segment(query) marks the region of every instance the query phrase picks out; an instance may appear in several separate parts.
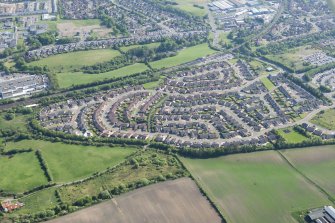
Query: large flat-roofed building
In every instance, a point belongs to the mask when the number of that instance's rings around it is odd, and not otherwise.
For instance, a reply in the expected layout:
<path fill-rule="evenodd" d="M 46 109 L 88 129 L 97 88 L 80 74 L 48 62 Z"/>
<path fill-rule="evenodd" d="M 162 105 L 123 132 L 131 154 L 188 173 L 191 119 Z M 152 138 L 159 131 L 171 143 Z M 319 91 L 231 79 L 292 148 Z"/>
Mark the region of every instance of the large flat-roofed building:
<path fill-rule="evenodd" d="M 229 1 L 225 0 L 220 0 L 222 1 L 218 1 L 212 2 L 210 6 L 211 6 L 211 8 L 218 10 L 224 11 L 225 10 L 230 9 L 235 7 L 235 5 Z"/>
<path fill-rule="evenodd" d="M 335 223 L 335 209 L 331 206 L 324 206 L 323 208 L 319 208 L 317 209 L 311 210 L 307 216 L 307 220 L 310 222 L 315 223 Z"/>
<path fill-rule="evenodd" d="M 48 78 L 44 75 L 40 75 L 20 74 L 15 74 L 11 75 L 6 75 L 0 76 L 0 98 L 3 99 L 15 97 L 18 97 L 26 95 L 46 89 L 48 86 Z"/>

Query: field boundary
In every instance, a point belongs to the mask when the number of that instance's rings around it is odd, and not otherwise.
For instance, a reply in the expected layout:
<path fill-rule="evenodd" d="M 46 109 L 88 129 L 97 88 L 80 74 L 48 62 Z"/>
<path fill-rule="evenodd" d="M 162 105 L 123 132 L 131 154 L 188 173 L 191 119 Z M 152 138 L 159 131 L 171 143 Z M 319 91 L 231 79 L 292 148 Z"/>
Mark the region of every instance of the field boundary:
<path fill-rule="evenodd" d="M 188 172 L 189 176 L 196 184 L 202 194 L 206 197 L 210 204 L 218 214 L 222 220 L 222 223 L 228 223 L 224 214 L 217 202 L 213 195 L 209 192 L 209 190 L 204 189 L 205 187 L 200 181 L 196 180 L 196 179 L 188 169 L 185 164 L 181 161 L 178 155 L 176 155 L 177 160 L 181 163 L 182 167 Z"/>
<path fill-rule="evenodd" d="M 301 171 L 296 167 L 295 168 L 294 164 L 289 161 L 282 152 L 277 150 L 277 152 L 286 163 L 296 172 L 300 175 L 311 184 L 317 188 L 322 194 L 326 196 L 328 200 L 335 204 L 335 199 L 325 190 L 319 185 L 307 176 Z"/>

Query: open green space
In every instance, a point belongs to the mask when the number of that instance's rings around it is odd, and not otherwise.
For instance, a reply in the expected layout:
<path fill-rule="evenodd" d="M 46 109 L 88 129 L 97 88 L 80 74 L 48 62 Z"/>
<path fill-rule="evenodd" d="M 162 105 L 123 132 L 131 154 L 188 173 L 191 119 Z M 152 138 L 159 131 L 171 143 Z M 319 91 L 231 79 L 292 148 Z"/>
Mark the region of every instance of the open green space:
<path fill-rule="evenodd" d="M 13 156 L 0 156 L 0 189 L 8 192 L 21 193 L 42 185 L 47 184 L 47 179 L 44 174 L 37 159 L 37 158 L 33 152 L 17 154 Z"/>
<path fill-rule="evenodd" d="M 329 110 L 322 111 L 320 112 L 312 118 L 310 122 L 321 127 L 325 128 L 329 130 L 335 130 L 335 109 L 327 109 Z"/>
<path fill-rule="evenodd" d="M 27 119 L 31 117 L 31 115 L 20 115 L 18 114 L 13 116 L 15 117 L 11 120 L 6 120 L 5 115 L 7 114 L 6 112 L 2 112 L 1 114 L 0 112 L 0 129 L 5 130 L 12 130 L 18 132 L 23 132 L 27 131 Z"/>
<path fill-rule="evenodd" d="M 166 68 L 175 66 L 192 61 L 193 60 L 215 53 L 216 51 L 208 47 L 207 43 L 203 43 L 198 45 L 182 49 L 183 50 L 179 51 L 177 55 L 172 57 L 162 59 L 157 61 L 151 62 L 149 63 L 152 68 L 157 69 Z"/>
<path fill-rule="evenodd" d="M 129 162 L 127 162 L 113 170 L 95 178 L 76 185 L 70 185 L 60 188 L 59 191 L 63 202 L 72 203 L 86 196 L 95 196 L 104 190 L 110 190 L 116 187 L 120 187 L 125 189 L 125 185 L 139 181 L 147 181 L 156 177 L 163 177 L 168 175 L 175 176 L 176 173 L 181 170 L 181 167 L 177 160 L 172 156 L 148 150 L 139 154 L 136 154 L 129 159 Z"/>
<path fill-rule="evenodd" d="M 314 49 L 309 46 L 304 46 L 295 48 L 289 50 L 284 53 L 274 55 L 274 54 L 264 56 L 267 58 L 271 60 L 279 63 L 296 71 L 306 68 L 308 65 L 307 66 L 302 63 L 304 62 L 303 58 L 314 53 L 318 52 L 318 50 Z"/>
<path fill-rule="evenodd" d="M 160 44 L 160 42 L 155 42 L 153 43 L 146 44 L 140 45 L 133 45 L 121 47 L 120 48 L 121 51 L 126 52 L 132 49 L 138 48 L 140 47 L 144 47 L 144 46 L 153 49 L 151 48 L 155 48 L 159 46 Z"/>
<path fill-rule="evenodd" d="M 265 87 L 270 91 L 275 88 L 274 84 L 266 77 L 262 78 L 261 79 L 261 80 Z"/>
<path fill-rule="evenodd" d="M 77 85 L 86 84 L 98 81 L 101 81 L 109 79 L 128 76 L 133 74 L 138 73 L 145 71 L 149 69 L 145 64 L 141 63 L 135 63 L 135 64 L 127 66 L 108 72 L 96 74 L 86 74 L 82 72 L 69 72 L 59 73 L 55 74 L 60 88 L 66 88 Z"/>
<path fill-rule="evenodd" d="M 304 141 L 309 139 L 308 138 L 294 130 L 293 128 L 288 128 L 284 129 L 279 129 L 278 132 L 285 140 L 288 143 L 299 143 Z M 289 132 L 284 132 L 287 131 Z"/>
<path fill-rule="evenodd" d="M 311 147 L 299 149 L 293 149 L 283 151 L 282 154 L 300 171 L 326 191 L 335 200 L 335 180 L 334 176 L 335 162 L 335 145 L 330 145 L 328 146 L 323 146 Z"/>
<path fill-rule="evenodd" d="M 44 67 L 45 66 L 50 70 L 54 72 L 63 72 L 70 71 L 81 68 L 81 67 L 86 66 L 93 65 L 97 63 L 109 61 L 115 57 L 120 55 L 120 52 L 115 50 L 109 49 L 100 49 L 96 50 L 79 51 L 62 54 L 55 55 L 35 61 L 29 63 L 27 65 Z"/>
<path fill-rule="evenodd" d="M 121 162 L 128 156 L 136 150 L 135 148 L 125 147 L 98 147 L 66 144 L 62 143 L 55 143 L 39 140 L 24 140 L 16 142 L 8 142 L 5 148 L 6 151 L 14 149 L 21 149 L 25 148 L 39 149 L 49 168 L 51 174 L 55 182 L 68 182 L 77 180 L 91 175 L 96 172 L 104 170 L 109 167 L 112 167 Z"/>
<path fill-rule="evenodd" d="M 287 163 L 276 151 L 265 151 L 246 154 L 239 154 L 216 158 L 208 159 L 194 159 L 182 158 L 183 162 L 194 177 L 198 181 L 214 200 L 214 201 L 223 212 L 226 219 L 230 222 L 246 223 L 277 222 L 283 223 L 290 222 L 296 222 L 292 215 L 293 212 L 299 211 L 330 204 L 330 202 L 325 195 L 320 192 L 317 187 L 310 183 Z"/>
<path fill-rule="evenodd" d="M 45 189 L 40 191 L 36 193 L 34 193 L 19 199 L 20 202 L 24 203 L 24 207 L 21 208 L 13 213 L 14 214 L 27 214 L 39 212 L 48 209 L 54 208 L 57 204 L 57 199 L 55 195 L 55 188 L 48 188 L 50 189 Z"/>
<path fill-rule="evenodd" d="M 188 12 L 194 15 L 199 16 L 204 16 L 207 14 L 205 9 L 200 8 L 195 6 L 196 5 L 201 6 L 205 6 L 207 1 L 205 0 L 172 0 L 178 4 L 173 6 L 176 8 L 178 8 L 180 9 Z"/>

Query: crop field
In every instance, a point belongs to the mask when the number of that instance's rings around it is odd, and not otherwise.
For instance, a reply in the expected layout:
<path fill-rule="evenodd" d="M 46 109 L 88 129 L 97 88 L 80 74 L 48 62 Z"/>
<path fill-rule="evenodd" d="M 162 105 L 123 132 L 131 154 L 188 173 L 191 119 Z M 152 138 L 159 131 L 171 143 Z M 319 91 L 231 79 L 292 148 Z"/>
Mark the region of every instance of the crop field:
<path fill-rule="evenodd" d="M 325 128 L 329 130 L 335 130 L 335 109 L 328 109 L 330 110 L 322 111 L 313 117 L 311 121 L 312 123 L 324 128 Z"/>
<path fill-rule="evenodd" d="M 56 74 L 57 81 L 59 85 L 60 88 L 66 88 L 77 85 L 86 84 L 98 81 L 103 81 L 103 80 L 115 78 L 128 76 L 133 74 L 138 73 L 145 71 L 149 69 L 145 64 L 141 63 L 137 63 L 132 65 L 131 65 L 120 68 L 109 72 L 96 74 L 87 74 L 80 72 L 68 72 L 60 73 Z"/>
<path fill-rule="evenodd" d="M 0 189 L 8 192 L 21 193 L 29 190 L 35 187 L 43 185 L 47 183 L 47 180 L 34 153 L 30 152 L 28 153 L 16 154 L 13 156 L 0 156 Z"/>
<path fill-rule="evenodd" d="M 177 55 L 172 57 L 162 59 L 157 61 L 151 62 L 150 63 L 151 67 L 155 69 L 158 69 L 171 67 L 179 65 L 206 56 L 215 53 L 216 51 L 209 48 L 206 42 L 202 44 L 186 48 L 180 51 L 179 51 Z"/>
<path fill-rule="evenodd" d="M 112 167 L 121 162 L 128 156 L 133 153 L 137 149 L 126 147 L 98 147 L 66 144 L 60 143 L 55 143 L 38 140 L 25 140 L 17 142 L 8 142 L 5 150 L 19 149 L 26 148 L 39 149 L 42 153 L 42 155 L 46 162 L 53 177 L 55 182 L 68 182 L 80 179 L 89 176 L 98 171 L 102 171 L 109 167 Z M 26 165 L 30 165 L 28 161 Z"/>
<path fill-rule="evenodd" d="M 97 64 L 95 63 L 105 62 L 110 60 L 119 55 L 121 55 L 119 51 L 108 49 L 100 49 L 96 50 L 80 51 L 61 54 L 55 55 L 32 62 L 27 65 L 33 66 L 48 67 L 51 71 L 58 72 L 65 72 L 80 68 L 87 65 L 87 66 Z"/>
<path fill-rule="evenodd" d="M 292 215 L 293 212 L 304 210 L 325 205 L 330 203 L 326 196 L 297 172 L 275 151 L 266 151 L 253 153 L 233 155 L 218 158 L 208 159 L 189 159 L 183 158 L 182 160 L 186 166 L 195 178 L 211 196 L 223 212 L 228 222 L 248 223 L 271 222 L 296 222 Z"/>
<path fill-rule="evenodd" d="M 303 57 L 310 55 L 319 51 L 315 49 L 311 49 L 310 47 L 302 46 L 304 47 L 298 47 L 290 50 L 284 53 L 276 55 L 267 55 L 266 57 L 270 59 L 271 60 L 278 62 L 284 65 L 293 69 L 294 70 L 300 70 L 306 67 L 303 64 Z"/>
<path fill-rule="evenodd" d="M 57 219 L 49 221 L 49 223 L 89 223 L 98 222 L 102 223 L 113 222 L 121 223 L 134 222 L 139 223 L 152 222 L 169 223 L 167 222 L 200 223 L 208 222 L 213 223 L 220 223 L 221 219 L 206 199 L 200 192 L 195 183 L 190 178 L 181 178 L 176 180 L 163 182 L 138 189 L 115 198 L 110 201 L 105 202 Z"/>
<path fill-rule="evenodd" d="M 298 143 L 302 142 L 306 140 L 308 140 L 308 138 L 301 134 L 297 132 L 293 129 L 291 128 L 287 128 L 289 129 L 285 129 L 289 131 L 290 132 L 285 132 L 285 130 L 283 129 L 279 129 L 278 132 L 285 140 L 288 143 Z"/>
<path fill-rule="evenodd" d="M 335 160 L 335 145 L 330 145 L 328 146 L 324 146 L 312 147 L 300 149 L 293 149 L 283 151 L 282 154 L 300 171 L 317 184 L 322 188 L 335 199 L 335 180 L 334 176 Z"/>
<path fill-rule="evenodd" d="M 173 6 L 175 7 L 188 12 L 194 15 L 199 16 L 204 16 L 207 14 L 205 9 L 199 8 L 194 5 L 205 6 L 207 2 L 207 0 L 174 0 L 178 5 Z"/>
<path fill-rule="evenodd" d="M 90 180 L 84 182 L 79 184 L 62 187 L 59 191 L 64 202 L 72 203 L 88 195 L 92 196 L 96 196 L 102 191 L 107 189 L 110 190 L 121 185 L 123 188 L 130 183 L 132 183 L 146 179 L 145 181 L 154 177 L 160 176 L 163 177 L 169 174 L 173 175 L 172 176 L 182 169 L 179 164 L 174 157 L 167 155 L 154 152 L 147 151 L 141 155 L 135 154 L 132 159 L 137 161 L 128 162 L 102 175 Z M 134 164 L 138 162 L 138 165 Z"/>
<path fill-rule="evenodd" d="M 274 84 L 266 77 L 262 78 L 261 79 L 262 83 L 264 84 L 266 88 L 270 91 L 275 88 Z"/>

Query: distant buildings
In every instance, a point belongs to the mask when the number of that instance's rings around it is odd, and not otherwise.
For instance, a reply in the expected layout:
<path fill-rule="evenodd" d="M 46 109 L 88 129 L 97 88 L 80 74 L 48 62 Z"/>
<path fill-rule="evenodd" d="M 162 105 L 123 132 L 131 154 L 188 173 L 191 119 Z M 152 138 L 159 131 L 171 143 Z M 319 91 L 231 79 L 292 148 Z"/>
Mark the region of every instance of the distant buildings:
<path fill-rule="evenodd" d="M 1 202 L 0 211 L 7 212 L 11 212 L 24 206 L 24 204 L 17 201 L 8 200 L 6 201 Z"/>
<path fill-rule="evenodd" d="M 48 79 L 46 76 L 42 75 L 19 74 L 14 74 L 12 75 L 0 76 L 0 99 L 12 98 L 13 97 L 18 97 L 26 95 L 46 89 L 48 86 Z"/>
<path fill-rule="evenodd" d="M 331 206 L 325 206 L 322 208 L 320 208 L 312 210 L 307 216 L 307 220 L 314 223 L 335 223 L 335 209 Z"/>

